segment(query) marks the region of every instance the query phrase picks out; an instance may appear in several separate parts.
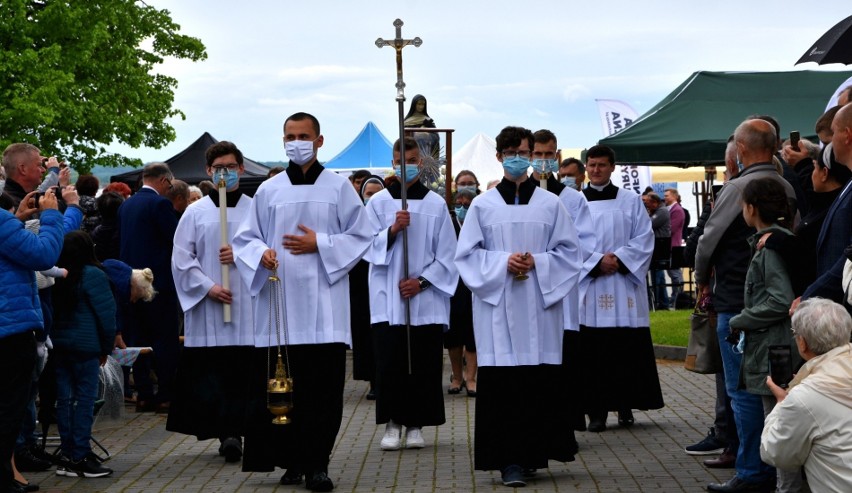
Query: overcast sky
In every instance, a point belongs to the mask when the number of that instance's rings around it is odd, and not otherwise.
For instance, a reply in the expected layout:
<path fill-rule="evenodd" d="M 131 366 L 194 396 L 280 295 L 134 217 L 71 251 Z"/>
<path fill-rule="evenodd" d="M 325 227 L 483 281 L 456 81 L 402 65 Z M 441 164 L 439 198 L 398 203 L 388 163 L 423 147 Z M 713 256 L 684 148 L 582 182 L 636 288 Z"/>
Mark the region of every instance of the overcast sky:
<path fill-rule="evenodd" d="M 776 1 L 654 2 L 622 1 L 593 2 L 528 0 L 523 2 L 464 0 L 260 1 L 190 0 L 146 0 L 149 5 L 169 10 L 183 33 L 200 38 L 207 47 L 208 59 L 198 63 L 169 60 L 158 71 L 178 77 L 175 106 L 186 113 L 186 121 L 172 121 L 178 139 L 161 150 L 110 146 L 111 150 L 147 161 L 164 160 L 182 150 L 206 130 L 218 139 L 234 141 L 247 157 L 262 161 L 286 160 L 281 139 L 283 119 L 297 111 L 311 112 L 320 120 L 325 141 L 319 160 L 329 160 L 346 146 L 370 120 L 392 141 L 398 132 L 394 49 L 375 47 L 377 37 L 394 38 L 393 20 L 404 20 L 403 37 L 422 37 L 422 46 L 403 49 L 407 104 L 416 93 L 426 95 L 430 115 L 441 128 L 454 128 L 454 151 L 481 131 L 493 138 L 505 125 L 519 125 L 535 130 L 547 127 L 556 133 L 560 147 L 588 147 L 604 136 L 594 99 L 622 99 L 642 114 L 695 71 L 748 71 L 843 70 L 842 66 L 792 65 L 826 30 L 850 14 L 850 0 L 828 0 L 806 5 L 798 2 Z"/>

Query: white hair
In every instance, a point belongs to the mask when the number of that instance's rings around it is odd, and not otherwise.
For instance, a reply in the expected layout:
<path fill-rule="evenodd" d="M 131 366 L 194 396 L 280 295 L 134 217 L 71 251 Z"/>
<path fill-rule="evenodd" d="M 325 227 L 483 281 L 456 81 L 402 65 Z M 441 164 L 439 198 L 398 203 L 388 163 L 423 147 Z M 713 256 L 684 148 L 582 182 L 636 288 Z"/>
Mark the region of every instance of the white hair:
<path fill-rule="evenodd" d="M 149 302 L 153 299 L 156 294 L 156 292 L 153 287 L 153 282 L 154 276 L 152 271 L 149 267 L 144 269 L 133 269 L 131 275 L 131 293 L 134 286 L 138 289 L 141 294 L 140 298 L 142 301 Z"/>
<path fill-rule="evenodd" d="M 792 325 L 794 333 L 805 340 L 809 349 L 817 355 L 825 354 L 835 348 L 849 343 L 852 335 L 852 318 L 843 306 L 828 299 L 816 297 L 803 301 L 798 307 L 792 318 Z"/>

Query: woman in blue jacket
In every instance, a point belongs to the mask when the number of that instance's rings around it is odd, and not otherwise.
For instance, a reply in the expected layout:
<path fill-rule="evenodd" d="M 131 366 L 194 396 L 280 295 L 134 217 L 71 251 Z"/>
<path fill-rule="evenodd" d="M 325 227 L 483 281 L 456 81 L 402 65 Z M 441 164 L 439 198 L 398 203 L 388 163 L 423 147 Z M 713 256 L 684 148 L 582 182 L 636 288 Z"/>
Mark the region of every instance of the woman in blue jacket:
<path fill-rule="evenodd" d="M 90 445 L 94 406 L 99 384 L 99 366 L 103 365 L 114 346 L 116 323 L 116 306 L 107 276 L 94 254 L 94 245 L 89 233 L 78 230 L 67 234 L 57 265 L 68 270 L 67 277 L 57 280 L 53 291 L 55 323 L 51 336 L 54 346 L 57 386 L 57 423 L 61 439 L 61 458 L 57 470 L 58 475 L 86 477 L 102 477 L 113 473 L 110 469 L 103 467 L 92 453 Z"/>

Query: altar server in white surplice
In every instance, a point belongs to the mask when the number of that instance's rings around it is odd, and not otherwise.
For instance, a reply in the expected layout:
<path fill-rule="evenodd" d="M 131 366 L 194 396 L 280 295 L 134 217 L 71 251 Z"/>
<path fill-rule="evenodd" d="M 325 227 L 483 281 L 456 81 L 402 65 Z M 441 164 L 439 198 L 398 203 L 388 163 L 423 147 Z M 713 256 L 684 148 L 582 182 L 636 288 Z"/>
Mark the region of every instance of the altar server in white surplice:
<path fill-rule="evenodd" d="M 528 129 L 506 126 L 497 137 L 497 159 L 503 163 L 504 178 L 496 187 L 473 200 L 460 235 L 455 261 L 463 280 L 473 293 L 473 317 L 479 367 L 474 449 L 476 470 L 501 470 L 503 484 L 510 486 L 524 486 L 524 472 L 547 467 L 549 459 L 566 462 L 574 460 L 575 444 L 571 443 L 572 430 L 558 404 L 562 378 L 563 300 L 577 284 L 581 263 L 577 234 L 569 214 L 556 196 L 535 186 L 527 177 L 534 137 Z"/>
<path fill-rule="evenodd" d="M 372 239 L 363 204 L 348 179 L 323 168 L 317 160 L 316 151 L 323 143 L 318 120 L 308 113 L 295 113 L 284 122 L 284 143 L 290 163 L 285 171 L 264 182 L 257 191 L 247 218 L 241 225 L 234 240 L 234 251 L 243 281 L 255 298 L 255 359 L 250 392 L 252 399 L 245 444 L 244 471 L 272 471 L 276 467 L 288 468 L 281 480 L 282 484 L 300 484 L 304 476 L 307 488 L 316 491 L 330 491 L 334 486 L 327 473 L 330 454 L 342 420 L 346 350 L 351 341 L 348 272 L 364 254 Z M 266 381 L 274 370 L 275 358 L 274 350 L 277 343 L 276 327 L 270 328 L 270 269 L 276 269 L 283 292 L 281 342 L 285 343 L 286 330 L 290 374 L 294 381 L 292 423 L 285 426 L 271 424 L 272 416 L 266 408 Z"/>
<path fill-rule="evenodd" d="M 371 320 L 376 353 L 376 424 L 387 424 L 380 446 L 382 450 L 396 450 L 400 448 L 421 448 L 426 445 L 420 428 L 424 426 L 436 426 L 445 423 L 442 379 L 443 357 L 443 332 L 449 321 L 449 299 L 454 294 L 459 276 L 453 262 L 457 241 L 447 205 L 443 198 L 426 188 L 419 180 L 422 161 L 418 144 L 414 139 L 406 138 L 401 160 L 398 140 L 393 146 L 393 164 L 397 177 L 401 177 L 404 166 L 407 183 L 407 211 L 401 210 L 401 178 L 373 196 L 366 206 L 374 239 L 364 259 L 371 263 L 369 278 Z M 408 259 L 408 280 L 404 276 L 402 230 L 407 231 Z M 405 299 L 410 303 L 410 330 L 406 329 Z M 403 444 L 402 426 L 407 427 Z"/>
<path fill-rule="evenodd" d="M 607 412 L 618 411 L 620 426 L 631 426 L 634 421 L 632 409 L 648 410 L 664 407 L 649 328 L 648 298 L 646 278 L 654 245 L 654 236 L 650 220 L 639 194 L 617 187 L 609 180 L 615 168 L 615 154 L 609 147 L 596 145 L 588 150 L 586 169 L 591 183 L 584 191 L 595 227 L 596 246 L 585 262 L 580 288 L 585 293 L 580 312 L 580 330 L 582 353 L 582 375 L 584 407 L 590 418 L 588 431 L 598 432 L 605 431 Z"/>
<path fill-rule="evenodd" d="M 206 171 L 217 183 L 222 176 L 226 182 L 227 217 L 229 245 L 221 246 L 219 200 L 218 190 L 199 200 L 184 212 L 176 230 L 171 266 L 178 297 L 184 314 L 184 346 L 177 373 L 177 391 L 172 400 L 167 425 L 167 430 L 196 436 L 200 440 L 217 438 L 221 441 L 220 452 L 228 462 L 236 462 L 242 457 L 242 440 L 247 400 L 246 386 L 249 362 L 254 348 L 253 306 L 248 292 L 239 279 L 230 243 L 239 225 L 248 213 L 252 199 L 239 191 L 239 178 L 244 173 L 243 155 L 233 143 L 222 140 L 206 150 Z M 231 278 L 230 289 L 222 287 L 222 264 L 228 266 Z M 223 304 L 230 304 L 231 322 L 224 322 Z"/>

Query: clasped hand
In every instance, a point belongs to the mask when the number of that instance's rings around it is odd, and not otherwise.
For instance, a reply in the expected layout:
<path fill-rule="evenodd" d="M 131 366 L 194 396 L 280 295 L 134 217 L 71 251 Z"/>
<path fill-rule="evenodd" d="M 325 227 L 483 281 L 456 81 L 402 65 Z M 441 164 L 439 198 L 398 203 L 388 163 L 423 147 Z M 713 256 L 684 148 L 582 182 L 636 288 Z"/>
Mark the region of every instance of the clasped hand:
<path fill-rule="evenodd" d="M 600 262 L 600 268 L 601 272 L 605 275 L 609 275 L 613 274 L 617 272 L 619 267 L 618 260 L 617 256 L 611 252 L 607 252 L 603 257 Z"/>
<path fill-rule="evenodd" d="M 528 252 L 525 253 L 515 253 L 511 254 L 508 260 L 507 268 L 510 273 L 517 274 L 524 274 L 535 268 L 535 260 L 533 255 Z"/>

